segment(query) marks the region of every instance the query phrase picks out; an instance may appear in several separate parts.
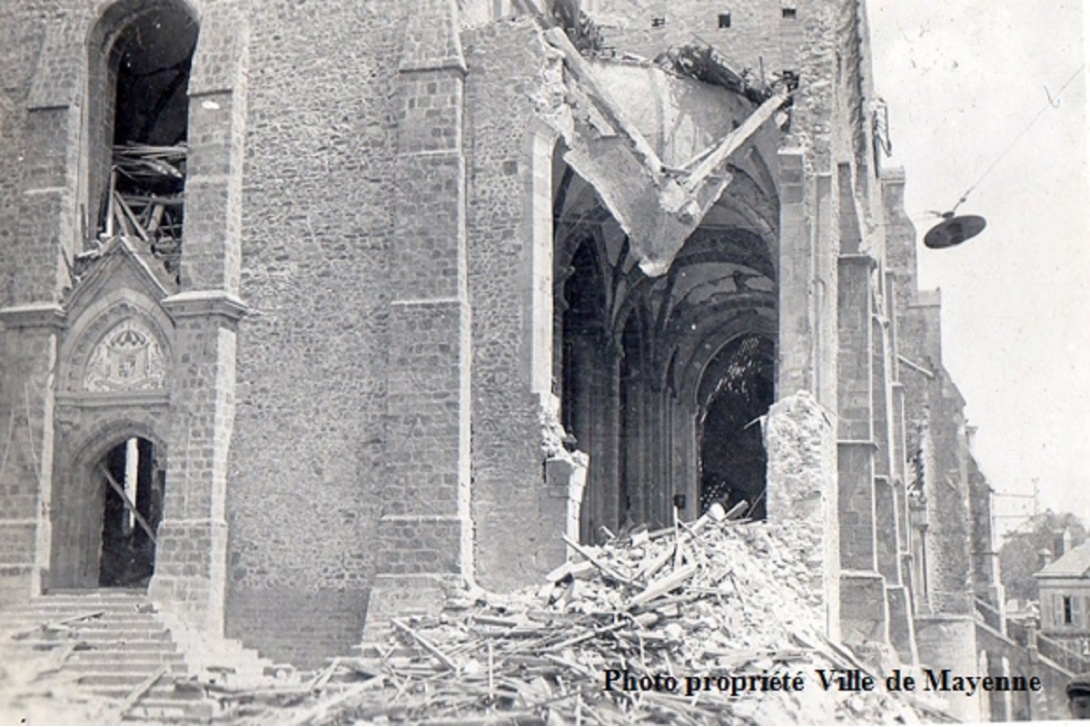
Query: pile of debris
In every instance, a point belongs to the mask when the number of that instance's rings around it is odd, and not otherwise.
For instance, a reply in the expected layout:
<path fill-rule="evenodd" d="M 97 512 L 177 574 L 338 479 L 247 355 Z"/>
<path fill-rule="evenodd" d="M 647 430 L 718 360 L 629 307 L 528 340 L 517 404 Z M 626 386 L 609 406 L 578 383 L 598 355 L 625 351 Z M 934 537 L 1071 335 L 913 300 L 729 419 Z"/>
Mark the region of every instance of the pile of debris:
<path fill-rule="evenodd" d="M 99 242 L 105 243 L 119 235 L 143 241 L 173 276 L 177 279 L 181 253 L 186 158 L 187 150 L 186 145 L 162 146 L 129 144 L 114 147 L 113 165 Z"/>
<path fill-rule="evenodd" d="M 276 712 L 270 698 L 254 717 L 283 723 L 548 724 L 909 723 L 953 720 L 933 707 L 895 693 L 847 691 L 823 686 L 818 670 L 830 677 L 868 671 L 851 652 L 823 637 L 823 610 L 813 588 L 807 552 L 786 542 L 790 534 L 767 524 L 730 521 L 718 505 L 697 521 L 656 532 L 640 530 L 598 547 L 567 542 L 576 557 L 550 574 L 544 586 L 501 596 L 474 589 L 452 598 L 437 616 L 395 619 L 388 643 L 366 647 L 361 658 L 341 658 L 307 682 L 312 695 L 289 715 Z"/>
<path fill-rule="evenodd" d="M 689 44 L 670 48 L 655 59 L 655 64 L 666 70 L 707 83 L 720 86 L 732 92 L 743 95 L 753 103 L 760 104 L 772 96 L 774 86 L 785 85 L 792 91 L 797 87 L 797 79 L 791 75 L 777 76 L 770 80 L 764 78 L 763 68 L 759 77 L 754 77 L 750 68 L 738 73 L 720 52 L 710 44 L 699 38 L 694 38 Z"/>

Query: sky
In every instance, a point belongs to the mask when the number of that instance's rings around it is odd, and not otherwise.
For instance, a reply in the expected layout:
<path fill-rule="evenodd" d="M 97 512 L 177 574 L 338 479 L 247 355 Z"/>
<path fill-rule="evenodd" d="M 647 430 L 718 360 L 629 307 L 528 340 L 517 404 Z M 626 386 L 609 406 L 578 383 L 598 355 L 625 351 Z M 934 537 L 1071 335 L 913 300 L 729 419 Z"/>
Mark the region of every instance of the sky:
<path fill-rule="evenodd" d="M 973 452 L 995 491 L 1000 533 L 1018 524 L 1017 515 L 1032 512 L 1033 498 L 1004 496 L 1039 492 L 1039 508 L 1074 512 L 1090 525 L 1090 186 L 1087 175 L 1090 146 L 1087 131 L 1087 7 L 1079 0 L 867 0 L 876 91 L 889 105 L 893 157 L 886 163 L 906 168 L 906 209 L 922 236 L 936 220 L 927 210 L 949 210 L 970 187 L 972 191 L 957 213 L 982 215 L 989 223 L 983 234 L 957 247 L 934 251 L 919 245 L 920 287 L 942 289 L 944 362 L 967 401 L 968 422 L 978 428 Z"/>

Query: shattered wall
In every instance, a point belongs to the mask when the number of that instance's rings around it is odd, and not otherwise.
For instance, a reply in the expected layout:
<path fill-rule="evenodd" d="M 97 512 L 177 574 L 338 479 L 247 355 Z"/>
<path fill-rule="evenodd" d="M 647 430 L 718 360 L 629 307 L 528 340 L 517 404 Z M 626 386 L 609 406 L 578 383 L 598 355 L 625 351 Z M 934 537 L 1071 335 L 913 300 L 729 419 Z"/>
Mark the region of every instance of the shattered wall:
<path fill-rule="evenodd" d="M 534 356 L 551 361 L 552 198 L 552 155 L 557 132 L 541 120 L 563 114 L 560 60 L 529 17 L 489 24 L 464 34 L 465 59 L 471 71 L 467 79 L 466 104 L 467 145 L 469 153 L 467 224 L 472 264 L 469 273 L 470 298 L 473 309 L 473 371 L 472 376 L 474 492 L 472 510 L 476 533 L 475 555 L 478 578 L 488 588 L 508 588 L 525 581 L 525 574 L 546 572 L 564 559 L 563 546 L 557 536 L 564 524 L 548 506 L 566 504 L 566 493 L 551 496 L 543 479 L 543 438 L 540 416 L 546 391 L 534 391 L 531 379 Z M 550 305 L 546 316 L 535 317 L 532 294 L 536 286 L 548 286 Z M 534 259 L 535 245 L 547 244 L 547 273 Z M 535 337 L 534 325 L 548 327 L 549 338 Z M 535 242 L 535 235 L 543 235 L 547 243 Z"/>
<path fill-rule="evenodd" d="M 771 409 L 765 425 L 765 440 L 769 454 L 768 477 L 769 517 L 794 534 L 802 551 L 807 553 L 806 564 L 810 569 L 810 590 L 825 610 L 826 630 L 830 638 L 839 639 L 841 626 L 839 578 L 840 574 L 840 515 L 837 496 L 836 467 L 835 417 L 818 405 L 811 394 L 805 391 L 779 400 Z"/>

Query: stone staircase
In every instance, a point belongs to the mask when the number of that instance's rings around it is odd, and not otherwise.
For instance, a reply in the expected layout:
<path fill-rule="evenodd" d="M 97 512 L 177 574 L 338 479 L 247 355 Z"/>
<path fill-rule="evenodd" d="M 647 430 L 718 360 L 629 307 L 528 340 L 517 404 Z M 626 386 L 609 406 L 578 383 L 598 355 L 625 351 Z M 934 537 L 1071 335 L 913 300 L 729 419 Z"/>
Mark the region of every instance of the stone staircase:
<path fill-rule="evenodd" d="M 52 593 L 0 609 L 0 632 L 8 634 L 5 646 L 10 658 L 33 657 L 47 651 L 55 667 L 53 682 L 65 684 L 74 696 L 89 705 L 98 717 L 130 723 L 210 723 L 216 707 L 199 686 L 187 679 L 186 659 L 144 592 L 115 589 Z"/>

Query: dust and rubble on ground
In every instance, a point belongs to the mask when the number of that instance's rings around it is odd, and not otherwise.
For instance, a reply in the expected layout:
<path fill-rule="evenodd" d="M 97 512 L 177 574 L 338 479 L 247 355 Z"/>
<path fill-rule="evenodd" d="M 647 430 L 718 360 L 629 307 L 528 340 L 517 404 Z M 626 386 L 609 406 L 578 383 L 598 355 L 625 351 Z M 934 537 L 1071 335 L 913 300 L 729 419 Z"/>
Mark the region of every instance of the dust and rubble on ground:
<path fill-rule="evenodd" d="M 548 574 L 543 585 L 501 595 L 471 586 L 450 596 L 441 612 L 394 618 L 386 642 L 360 646 L 360 654 L 335 658 L 319 671 L 298 671 L 284 664 L 244 678 L 226 668 L 173 678 L 203 692 L 216 705 L 211 721 L 222 724 L 536 724 L 913 723 L 955 721 L 918 695 L 824 688 L 817 675 L 839 673 L 878 679 L 849 649 L 824 637 L 824 610 L 804 543 L 786 525 L 733 519 L 715 504 L 701 519 L 658 531 L 636 529 L 593 547 L 565 538 L 572 558 Z"/>
<path fill-rule="evenodd" d="M 955 721 L 919 695 L 831 688 L 832 674 L 878 679 L 848 648 L 824 637 L 824 610 L 805 543 L 786 525 L 733 519 L 741 510 L 724 511 L 717 503 L 699 520 L 656 531 L 638 528 L 596 546 L 581 545 L 565 536 L 572 558 L 547 575 L 544 584 L 501 595 L 472 586 L 451 595 L 440 613 L 395 617 L 385 642 L 361 646 L 359 655 L 332 658 L 322 670 L 300 671 L 283 664 L 243 675 L 229 668 L 205 668 L 198 674 L 156 674 L 156 680 L 174 680 L 176 688 L 200 691 L 212 708 L 207 719 L 218 724 L 711 724 L 913 723 Z M 48 704 L 49 722 L 62 715 L 71 723 L 105 723 L 140 700 L 141 684 L 122 700 L 100 703 L 64 702 L 64 682 L 54 678 L 78 642 L 57 642 L 62 648 L 41 654 L 41 663 L 0 677 L 0 712 L 30 714 Z M 61 630 L 76 626 L 68 619 L 35 628 Z M 10 633 L 8 643 L 28 636 Z"/>

